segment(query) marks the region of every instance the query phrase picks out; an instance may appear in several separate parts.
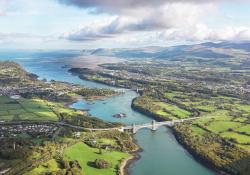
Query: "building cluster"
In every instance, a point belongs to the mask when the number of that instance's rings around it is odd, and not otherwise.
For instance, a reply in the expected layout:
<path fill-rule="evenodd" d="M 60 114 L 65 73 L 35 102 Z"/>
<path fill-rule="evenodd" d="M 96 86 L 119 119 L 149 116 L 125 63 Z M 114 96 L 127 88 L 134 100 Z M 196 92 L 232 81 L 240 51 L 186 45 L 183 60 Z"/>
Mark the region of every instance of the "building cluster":
<path fill-rule="evenodd" d="M 0 129 L 0 138 L 3 137 L 14 137 L 18 135 L 19 134 L 24 134 L 41 135 L 52 135 L 58 128 L 59 127 L 53 124 L 33 124 L 29 123 L 15 124 L 12 125 L 6 124 L 3 122 L 1 122 Z"/>
<path fill-rule="evenodd" d="M 41 87 L 34 87 L 30 86 L 22 87 L 13 87 L 7 86 L 9 87 L 0 87 L 0 96 L 11 96 L 16 95 L 29 94 L 42 95 L 49 94 L 55 96 L 61 96 L 68 92 L 69 91 L 59 90 L 54 90 L 53 88 Z"/>

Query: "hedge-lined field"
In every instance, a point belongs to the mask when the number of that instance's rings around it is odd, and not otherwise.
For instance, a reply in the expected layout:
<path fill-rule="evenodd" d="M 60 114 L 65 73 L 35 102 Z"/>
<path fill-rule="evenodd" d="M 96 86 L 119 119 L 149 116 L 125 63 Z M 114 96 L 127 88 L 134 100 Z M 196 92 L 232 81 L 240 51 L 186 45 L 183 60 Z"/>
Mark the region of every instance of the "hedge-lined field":
<path fill-rule="evenodd" d="M 16 100 L 9 98 L 11 97 L 4 96 L 0 96 L 0 120 L 48 120 L 57 121 L 59 118 L 59 114 L 62 113 L 66 113 L 69 115 L 73 116 L 79 114 L 79 111 L 76 111 L 72 109 L 65 108 L 63 104 L 53 102 L 49 102 L 45 100 L 37 99 L 27 99 L 21 98 Z"/>

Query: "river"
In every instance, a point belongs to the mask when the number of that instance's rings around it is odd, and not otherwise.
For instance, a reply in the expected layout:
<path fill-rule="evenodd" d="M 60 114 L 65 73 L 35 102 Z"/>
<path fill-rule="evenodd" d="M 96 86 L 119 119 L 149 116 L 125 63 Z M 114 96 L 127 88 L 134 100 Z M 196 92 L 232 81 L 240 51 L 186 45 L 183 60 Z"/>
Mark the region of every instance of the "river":
<path fill-rule="evenodd" d="M 142 157 L 138 160 L 129 165 L 128 171 L 130 175 L 208 175 L 216 174 L 213 171 L 205 167 L 195 160 L 193 158 L 182 146 L 178 144 L 170 129 L 161 126 L 157 131 L 153 132 L 147 129 L 140 130 L 134 135 L 138 145 L 144 150 L 138 154 Z M 13 54 L 1 53 L 0 51 L 0 60 L 13 60 L 19 63 L 27 70 L 38 75 L 41 79 L 65 81 L 83 85 L 87 87 L 104 88 L 108 86 L 101 84 L 82 80 L 75 76 L 74 76 L 67 72 L 67 68 L 62 68 L 63 64 L 62 62 L 57 60 L 61 57 L 56 54 L 46 54 L 45 56 L 40 54 Z M 73 108 L 84 109 L 88 109 L 90 114 L 106 121 L 119 122 L 126 124 L 150 122 L 152 119 L 131 109 L 131 100 L 137 96 L 137 94 L 130 90 L 125 90 L 125 93 L 120 95 L 103 100 L 97 100 L 93 102 L 89 102 L 81 100 L 71 106 Z M 113 118 L 112 115 L 121 112 L 127 114 L 127 117 L 122 119 Z"/>

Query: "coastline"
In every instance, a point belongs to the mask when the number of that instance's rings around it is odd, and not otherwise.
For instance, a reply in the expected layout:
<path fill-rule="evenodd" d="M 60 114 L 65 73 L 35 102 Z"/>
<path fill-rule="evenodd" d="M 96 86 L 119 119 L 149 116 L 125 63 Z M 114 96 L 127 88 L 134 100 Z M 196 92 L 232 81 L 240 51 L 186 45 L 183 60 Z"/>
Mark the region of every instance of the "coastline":
<path fill-rule="evenodd" d="M 178 143 L 179 144 L 191 155 L 193 159 L 200 163 L 209 169 L 214 171 L 216 174 L 217 175 L 230 175 L 230 174 L 226 172 L 215 167 L 212 163 L 207 160 L 201 158 L 199 154 L 190 148 L 189 145 L 188 145 L 181 141 L 180 137 L 179 136 L 175 130 L 171 127 L 169 127 L 176 140 Z"/>
<path fill-rule="evenodd" d="M 157 115 L 154 114 L 149 111 L 144 109 L 140 107 L 135 105 L 134 102 L 135 98 L 134 98 L 131 103 L 131 108 L 135 111 L 145 115 L 153 119 L 154 120 L 158 121 L 159 122 L 165 121 L 162 119 L 162 118 Z"/>
<path fill-rule="evenodd" d="M 127 175 L 129 174 L 128 171 L 129 166 L 135 161 L 136 161 L 141 158 L 140 157 L 138 153 L 142 151 L 142 150 L 137 143 L 133 136 L 132 134 L 131 136 L 133 139 L 133 141 L 136 145 L 137 146 L 136 149 L 128 153 L 132 154 L 127 158 L 121 160 L 120 164 L 118 164 L 118 175 Z M 81 96 L 80 95 L 73 97 L 71 101 L 64 104 L 66 108 L 67 107 L 71 107 L 69 106 L 71 105 L 82 99 L 91 101 L 104 99 L 107 98 L 117 95 L 119 95 L 119 93 L 118 93 L 111 96 L 103 97 L 104 98 L 88 99 L 84 98 Z"/>
<path fill-rule="evenodd" d="M 93 82 L 94 82 L 106 85 L 108 86 L 117 88 L 130 89 L 130 87 L 126 87 L 118 85 L 117 85 L 107 82 L 99 80 L 91 79 L 84 76 L 83 76 L 77 72 L 73 71 L 70 71 L 70 69 L 67 71 L 73 75 L 73 76 L 77 76 L 79 79 L 88 81 Z"/>
<path fill-rule="evenodd" d="M 120 168 L 121 168 L 120 170 L 120 174 L 123 175 L 127 175 L 131 174 L 129 172 L 129 167 L 135 162 L 141 158 L 142 157 L 138 154 L 144 150 L 138 145 L 136 140 L 133 136 L 132 134 L 133 141 L 137 146 L 137 147 L 134 151 L 130 152 L 132 155 L 126 159 L 122 161 Z"/>
<path fill-rule="evenodd" d="M 193 159 L 197 161 L 209 169 L 215 171 L 216 175 L 230 175 L 227 173 L 217 169 L 208 162 L 204 160 L 201 160 L 197 154 L 193 151 L 189 149 L 188 145 L 186 145 L 179 140 L 178 137 L 177 133 L 175 133 L 174 129 L 170 127 L 171 130 L 174 136 L 178 143 L 179 144 L 193 157 Z M 136 161 L 140 159 L 140 155 L 138 153 L 143 151 L 138 145 L 136 141 L 133 136 L 134 141 L 133 141 L 138 147 L 138 149 L 133 152 L 131 152 L 132 154 L 131 156 L 123 160 L 122 161 L 119 167 L 119 173 L 122 175 L 130 175 L 128 170 L 129 170 L 130 165 L 134 163 Z M 135 100 L 134 98 L 131 102 L 131 108 L 136 111 L 149 117 L 157 121 L 165 121 L 160 117 L 158 116 L 153 114 L 148 111 L 133 104 L 134 99 Z M 121 88 L 121 87 L 109 84 L 105 82 L 94 80 L 86 79 L 88 78 L 78 75 L 80 74 L 75 73 L 76 77 L 77 76 L 81 79 L 89 81 L 93 81 L 99 83 L 108 85 L 112 87 Z"/>
<path fill-rule="evenodd" d="M 213 171 L 215 171 L 216 175 L 229 175 L 229 174 L 223 171 L 218 169 L 214 166 L 208 161 L 200 158 L 200 156 L 187 145 L 180 140 L 178 135 L 173 128 L 174 127 L 168 127 L 171 131 L 177 141 L 179 145 L 185 149 L 193 158 L 195 160 L 203 165 L 209 169 Z M 156 115 L 152 114 L 149 112 L 137 106 L 133 105 L 133 101 L 131 106 L 132 108 L 132 109 L 143 114 L 148 116 L 157 121 L 164 121 Z M 125 174 L 128 175 L 130 174 Z"/>
<path fill-rule="evenodd" d="M 120 93 L 113 93 L 115 94 L 104 96 L 94 96 L 87 98 L 83 96 L 79 95 L 73 96 L 69 102 L 66 102 L 64 103 L 65 107 L 69 107 L 73 104 L 79 101 L 80 100 L 85 100 L 90 102 L 98 100 L 104 100 L 108 98 L 111 98 L 115 96 L 120 95 Z"/>
<path fill-rule="evenodd" d="M 129 169 L 132 164 L 140 159 L 140 157 L 139 153 L 143 151 L 137 143 L 137 142 L 134 137 L 134 135 L 132 135 L 133 141 L 137 146 L 137 147 L 134 151 L 130 152 L 132 154 L 128 158 L 122 159 L 119 165 L 118 170 L 118 174 L 121 175 L 130 175 L 129 170 Z M 216 175 L 229 175 L 228 173 L 221 171 L 220 171 L 214 167 L 206 161 L 199 158 L 199 156 L 186 145 L 187 144 L 182 143 L 174 129 L 171 127 L 169 127 L 171 130 L 174 136 L 177 141 L 195 160 L 200 162 L 205 166 L 210 169 L 216 172 Z M 133 104 L 132 102 L 131 106 L 132 109 L 143 114 L 148 116 L 155 120 L 160 121 L 160 118 L 157 117 L 153 115 L 151 115 L 145 111 L 139 109 L 135 106 L 132 105 Z M 83 99 L 88 100 L 80 96 L 79 96 L 75 98 L 70 102 L 64 105 L 69 106 L 76 102 L 80 99 Z"/>
<path fill-rule="evenodd" d="M 127 158 L 122 160 L 120 165 L 119 168 L 119 175 L 127 175 L 128 174 L 127 169 L 128 171 L 127 167 L 128 169 L 128 165 L 130 165 L 130 162 L 134 161 L 135 157 L 136 156 L 132 155 L 131 156 Z"/>

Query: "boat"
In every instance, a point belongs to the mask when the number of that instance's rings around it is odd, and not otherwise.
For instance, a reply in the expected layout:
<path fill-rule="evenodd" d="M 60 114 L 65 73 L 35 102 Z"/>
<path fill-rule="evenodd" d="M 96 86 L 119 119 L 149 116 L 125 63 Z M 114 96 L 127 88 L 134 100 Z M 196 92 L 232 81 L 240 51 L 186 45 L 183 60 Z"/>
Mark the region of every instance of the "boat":
<path fill-rule="evenodd" d="M 124 113 L 117 113 L 119 114 L 114 114 L 113 117 L 116 118 L 125 118 L 126 116 L 126 114 Z"/>

